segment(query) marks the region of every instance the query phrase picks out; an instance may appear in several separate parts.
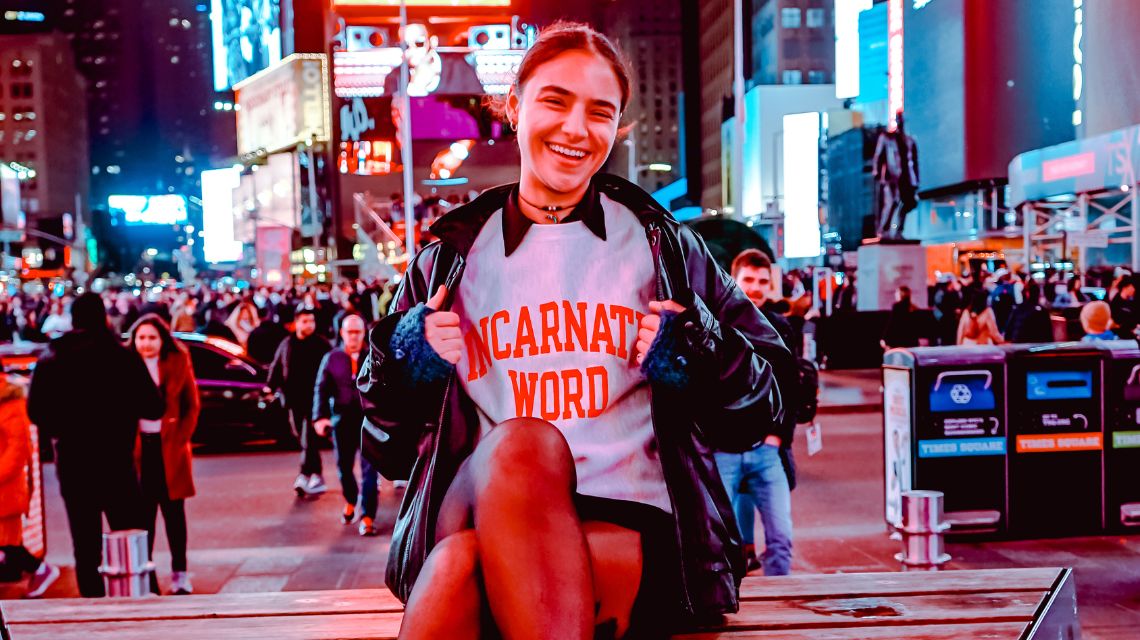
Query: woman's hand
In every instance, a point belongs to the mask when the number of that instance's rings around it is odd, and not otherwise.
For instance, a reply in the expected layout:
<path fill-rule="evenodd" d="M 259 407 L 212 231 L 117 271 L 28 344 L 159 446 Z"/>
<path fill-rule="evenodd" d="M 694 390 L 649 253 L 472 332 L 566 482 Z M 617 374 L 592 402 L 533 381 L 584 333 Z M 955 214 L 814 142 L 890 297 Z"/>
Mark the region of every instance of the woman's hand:
<path fill-rule="evenodd" d="M 685 311 L 684 307 L 671 300 L 665 301 L 653 301 L 649 303 L 650 314 L 643 316 L 639 325 L 636 347 L 636 360 L 638 364 L 642 363 L 660 329 L 661 321 L 660 313 L 666 311 L 679 314 Z"/>
<path fill-rule="evenodd" d="M 425 305 L 435 312 L 427 314 L 424 320 L 425 330 L 425 336 L 429 344 L 440 357 L 454 365 L 459 363 L 463 347 L 462 335 L 459 327 L 460 323 L 458 314 L 452 312 L 439 310 L 447 297 L 447 288 L 441 285 L 434 296 Z"/>

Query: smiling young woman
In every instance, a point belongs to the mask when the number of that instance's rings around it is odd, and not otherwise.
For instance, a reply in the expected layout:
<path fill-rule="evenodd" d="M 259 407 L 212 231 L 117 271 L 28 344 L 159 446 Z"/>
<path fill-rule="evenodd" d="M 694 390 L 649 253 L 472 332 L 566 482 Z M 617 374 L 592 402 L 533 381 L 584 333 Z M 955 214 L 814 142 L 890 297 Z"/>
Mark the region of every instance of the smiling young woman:
<path fill-rule="evenodd" d="M 586 25 L 561 22 L 543 31 L 525 57 L 499 113 L 518 131 L 520 182 L 492 189 L 443 217 L 431 230 L 440 239 L 416 256 L 400 286 L 390 315 L 373 330 L 358 381 L 366 414 L 362 449 L 386 477 L 410 479 L 393 532 L 386 582 L 407 603 L 400 638 L 522 638 L 661 637 L 691 620 L 736 610 L 744 562 L 731 510 L 710 451 L 748 450 L 778 428 L 781 409 L 775 373 L 795 364 L 774 331 L 711 257 L 703 242 L 633 184 L 598 172 L 614 146 L 630 96 L 632 74 L 611 41 Z"/>

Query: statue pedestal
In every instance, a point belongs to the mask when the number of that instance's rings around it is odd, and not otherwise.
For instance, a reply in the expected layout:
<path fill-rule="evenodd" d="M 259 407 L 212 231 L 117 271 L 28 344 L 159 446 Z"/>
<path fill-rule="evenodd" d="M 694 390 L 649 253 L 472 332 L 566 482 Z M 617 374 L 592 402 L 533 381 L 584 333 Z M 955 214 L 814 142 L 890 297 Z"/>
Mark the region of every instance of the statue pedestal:
<path fill-rule="evenodd" d="M 926 249 L 916 241 L 894 240 L 865 242 L 857 251 L 857 311 L 889 310 L 895 301 L 895 293 L 898 287 L 905 285 L 911 289 L 912 299 L 916 306 L 924 306 L 926 299 L 927 274 L 926 265 Z"/>

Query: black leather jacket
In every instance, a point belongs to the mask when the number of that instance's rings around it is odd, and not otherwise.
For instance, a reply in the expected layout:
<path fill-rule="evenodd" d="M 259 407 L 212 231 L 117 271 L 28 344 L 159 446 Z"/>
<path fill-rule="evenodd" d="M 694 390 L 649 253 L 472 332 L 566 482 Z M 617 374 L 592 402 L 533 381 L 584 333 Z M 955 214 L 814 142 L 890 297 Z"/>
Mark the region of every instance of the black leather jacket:
<path fill-rule="evenodd" d="M 713 450 L 747 451 L 771 434 L 781 435 L 783 411 L 775 373 L 794 370 L 794 360 L 774 329 L 728 276 L 715 263 L 702 239 L 676 221 L 641 189 L 614 176 L 597 175 L 593 183 L 605 195 L 636 213 L 644 226 L 656 264 L 658 299 L 674 299 L 687 309 L 673 323 L 681 333 L 682 356 L 698 370 L 683 393 L 652 390 L 652 416 L 675 523 L 683 585 L 681 611 L 699 618 L 738 610 L 738 585 L 744 573 L 738 530 L 729 501 L 714 462 Z M 441 501 L 459 466 L 475 447 L 479 426 L 475 407 L 454 379 L 430 388 L 414 387 L 389 346 L 391 335 L 403 312 L 428 299 L 441 283 L 456 292 L 466 255 L 487 219 L 503 206 L 514 184 L 491 189 L 469 204 L 450 212 L 431 228 L 439 239 L 414 258 L 393 302 L 392 313 L 371 331 L 368 353 L 357 379 L 365 412 L 362 449 L 386 478 L 409 478 L 409 484 L 395 523 L 386 580 L 396 596 L 405 602 L 433 543 L 435 521 Z"/>

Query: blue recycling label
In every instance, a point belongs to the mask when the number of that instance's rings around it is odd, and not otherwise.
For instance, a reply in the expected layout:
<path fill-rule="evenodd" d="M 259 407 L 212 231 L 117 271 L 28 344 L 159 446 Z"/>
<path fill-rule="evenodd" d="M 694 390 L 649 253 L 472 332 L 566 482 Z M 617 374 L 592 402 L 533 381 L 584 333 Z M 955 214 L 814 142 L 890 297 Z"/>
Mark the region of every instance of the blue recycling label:
<path fill-rule="evenodd" d="M 921 440 L 918 443 L 918 454 L 920 458 L 1006 455 L 1006 438 L 958 438 L 956 439 Z"/>
<path fill-rule="evenodd" d="M 989 371 L 980 370 L 976 371 L 951 371 L 940 374 L 933 383 L 929 396 L 931 412 L 958 412 L 989 411 L 994 409 L 996 405 L 995 397 L 992 386 L 993 374 Z"/>

